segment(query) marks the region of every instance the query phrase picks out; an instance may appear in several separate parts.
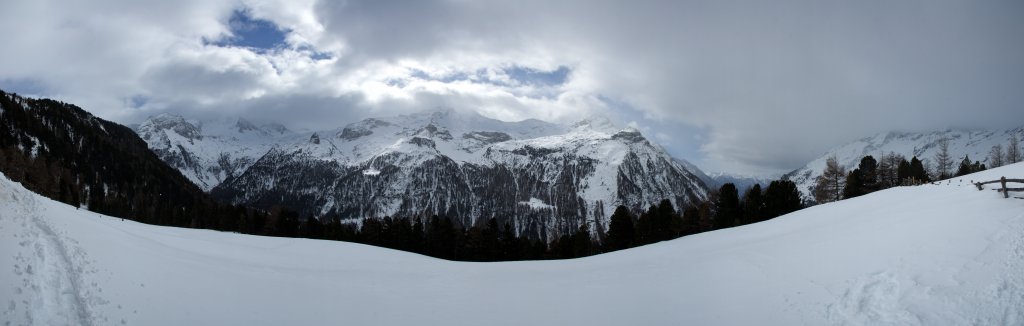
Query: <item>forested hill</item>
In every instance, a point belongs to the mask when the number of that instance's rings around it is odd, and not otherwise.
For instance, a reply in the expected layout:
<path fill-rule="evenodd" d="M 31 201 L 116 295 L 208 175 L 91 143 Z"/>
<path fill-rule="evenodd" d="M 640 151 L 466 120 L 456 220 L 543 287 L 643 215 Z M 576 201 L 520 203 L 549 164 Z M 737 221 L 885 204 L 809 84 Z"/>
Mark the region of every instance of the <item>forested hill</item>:
<path fill-rule="evenodd" d="M 31 99 L 0 91 L 0 170 L 11 179 L 22 183 L 26 188 L 53 199 L 104 214 L 127 218 L 153 224 L 200 227 L 215 227 L 218 222 L 213 220 L 219 205 L 175 169 L 168 166 L 149 150 L 146 143 L 129 128 L 94 116 L 74 105 L 47 99 Z"/>

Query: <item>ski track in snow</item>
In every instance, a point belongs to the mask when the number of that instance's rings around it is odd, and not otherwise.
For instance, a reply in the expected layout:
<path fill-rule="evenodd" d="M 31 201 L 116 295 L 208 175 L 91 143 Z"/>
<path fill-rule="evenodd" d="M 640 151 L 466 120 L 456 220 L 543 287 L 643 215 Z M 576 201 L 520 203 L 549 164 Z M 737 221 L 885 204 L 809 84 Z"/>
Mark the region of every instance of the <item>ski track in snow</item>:
<path fill-rule="evenodd" d="M 20 284 L 11 290 L 16 295 L 8 301 L 6 309 L 3 313 L 4 325 L 95 325 L 97 320 L 108 321 L 108 319 L 94 314 L 92 305 L 107 303 L 95 293 L 99 291 L 96 282 L 86 286 L 84 279 L 86 273 L 95 273 L 95 270 L 86 270 L 89 265 L 87 257 L 84 252 L 75 246 L 76 241 L 65 236 L 46 221 L 40 214 L 40 207 L 33 196 L 11 192 L 9 197 L 13 203 L 20 203 L 21 208 L 12 216 L 0 217 L 0 219 L 10 219 L 8 224 L 20 228 L 14 236 L 19 239 L 14 259 L 14 275 L 21 277 Z"/>

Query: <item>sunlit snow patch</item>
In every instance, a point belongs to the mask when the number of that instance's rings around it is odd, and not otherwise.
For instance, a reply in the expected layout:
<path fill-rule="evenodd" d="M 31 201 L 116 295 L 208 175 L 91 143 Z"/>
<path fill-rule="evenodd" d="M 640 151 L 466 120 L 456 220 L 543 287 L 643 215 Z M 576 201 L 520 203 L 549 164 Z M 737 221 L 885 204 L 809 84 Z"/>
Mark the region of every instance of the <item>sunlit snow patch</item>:
<path fill-rule="evenodd" d="M 545 202 L 539 199 L 531 197 L 529 201 L 521 201 L 517 203 L 520 205 L 526 205 L 533 209 L 551 209 L 555 208 L 555 206 L 546 204 Z"/>
<path fill-rule="evenodd" d="M 368 168 L 370 169 L 363 170 L 362 172 L 364 175 L 375 176 L 380 174 L 381 172 L 382 171 L 372 168 Z"/>

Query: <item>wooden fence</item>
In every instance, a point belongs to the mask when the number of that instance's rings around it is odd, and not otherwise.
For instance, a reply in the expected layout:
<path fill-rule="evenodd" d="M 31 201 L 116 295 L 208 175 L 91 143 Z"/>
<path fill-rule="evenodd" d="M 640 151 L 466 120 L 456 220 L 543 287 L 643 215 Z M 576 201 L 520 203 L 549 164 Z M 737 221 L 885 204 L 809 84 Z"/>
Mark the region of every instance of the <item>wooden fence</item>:
<path fill-rule="evenodd" d="M 1020 188 L 1007 188 L 1007 182 L 1024 183 L 1024 179 L 1008 179 L 1004 176 L 997 180 L 990 181 L 984 182 L 980 182 L 974 183 L 979 190 L 984 190 L 983 185 L 987 184 L 998 183 L 1001 185 L 1001 188 L 996 191 L 1001 192 L 1004 194 L 1004 198 L 1010 198 L 1008 193 L 1012 191 L 1017 192 L 1024 192 L 1024 187 Z"/>

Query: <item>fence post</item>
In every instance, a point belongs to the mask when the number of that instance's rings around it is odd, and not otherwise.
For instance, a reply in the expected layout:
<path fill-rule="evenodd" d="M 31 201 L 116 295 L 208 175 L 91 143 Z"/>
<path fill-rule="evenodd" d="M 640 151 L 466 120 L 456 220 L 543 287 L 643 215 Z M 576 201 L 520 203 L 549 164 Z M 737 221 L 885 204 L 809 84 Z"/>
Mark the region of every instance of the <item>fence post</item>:
<path fill-rule="evenodd" d="M 1004 175 L 1000 180 L 1001 182 L 1002 191 L 1004 194 L 1004 198 L 1008 198 L 1008 192 L 1006 186 L 1006 179 Z"/>

